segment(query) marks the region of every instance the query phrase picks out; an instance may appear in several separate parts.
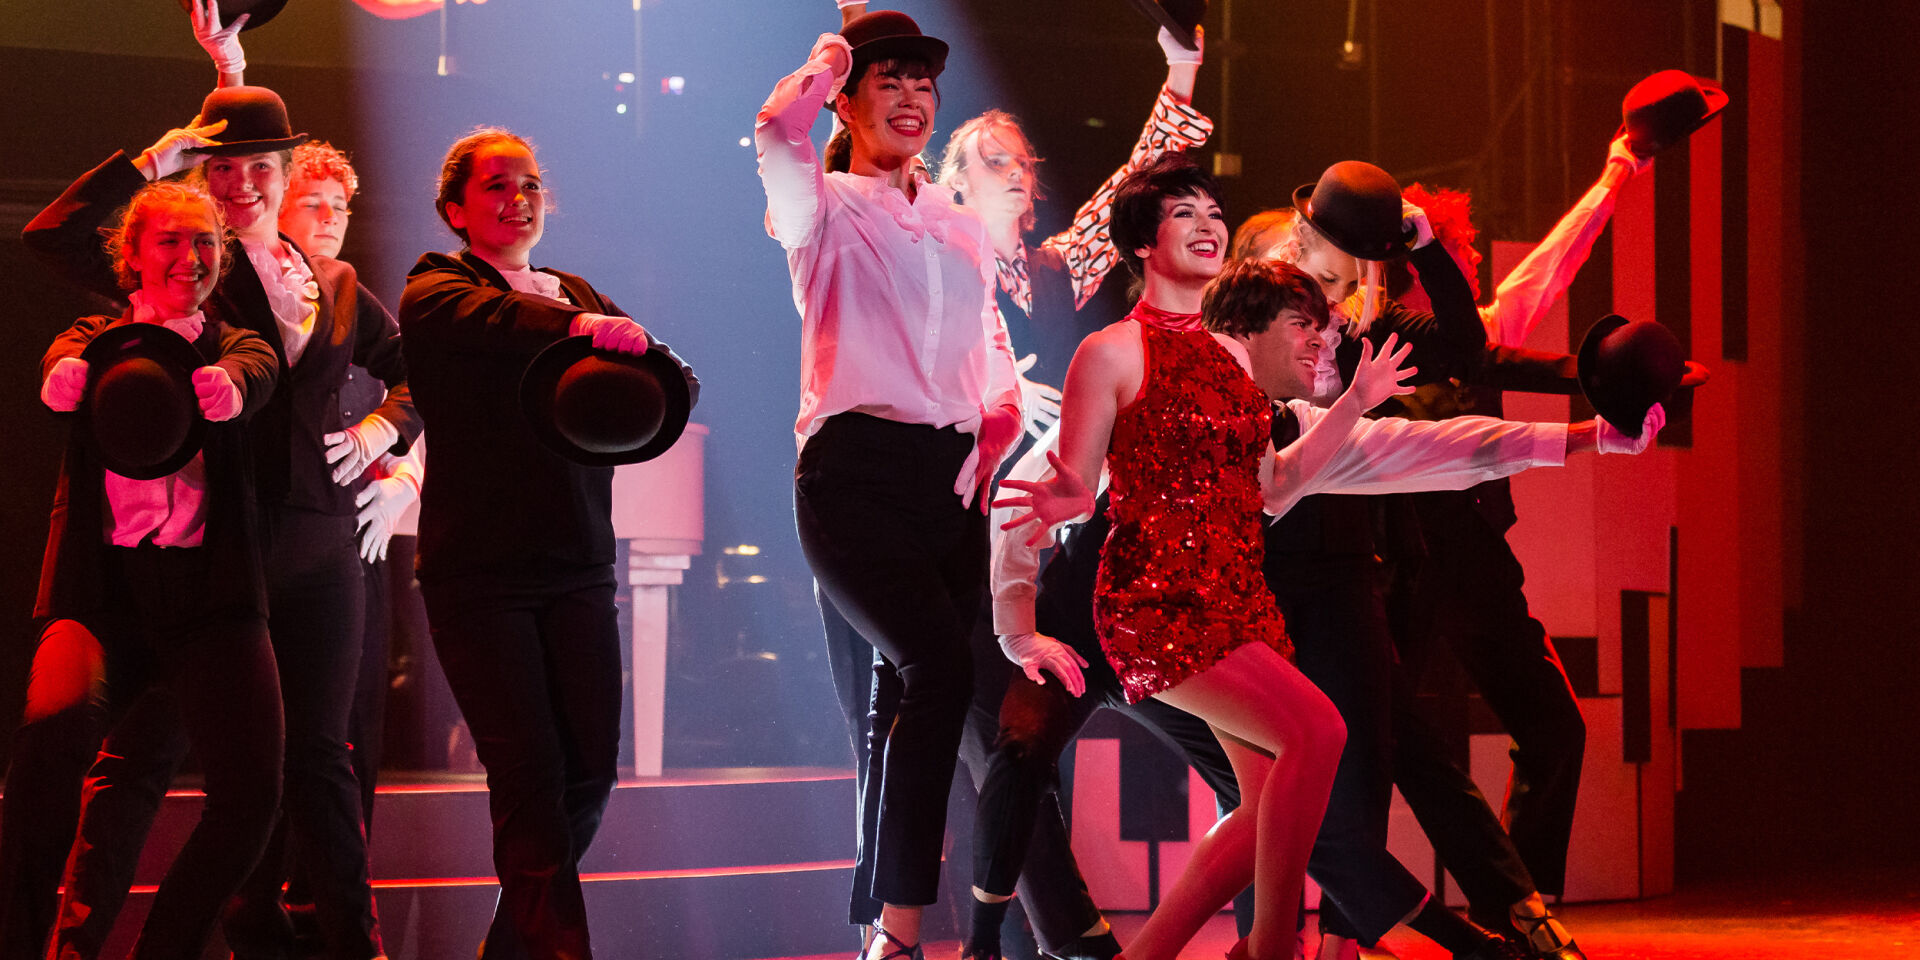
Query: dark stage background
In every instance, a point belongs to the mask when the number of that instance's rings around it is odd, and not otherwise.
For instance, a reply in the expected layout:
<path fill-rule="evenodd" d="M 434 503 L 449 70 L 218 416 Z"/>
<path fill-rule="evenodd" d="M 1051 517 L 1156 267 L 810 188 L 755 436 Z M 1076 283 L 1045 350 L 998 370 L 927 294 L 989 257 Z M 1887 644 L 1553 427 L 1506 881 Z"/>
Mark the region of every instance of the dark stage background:
<path fill-rule="evenodd" d="M 504 124 L 533 138 L 559 203 L 536 260 L 586 275 L 693 361 L 707 385 L 696 420 L 709 424 L 707 547 L 675 599 L 667 765 L 844 763 L 845 751 L 789 507 L 799 338 L 781 251 L 761 230 L 764 202 L 747 139 L 759 102 L 838 18 L 827 0 L 645 0 L 637 22 L 626 0 L 488 0 L 408 20 L 380 20 L 348 0 L 295 0 L 273 24 L 246 34 L 250 80 L 281 91 L 297 126 L 352 152 L 364 182 L 345 256 L 389 305 L 418 252 L 454 246 L 431 210 L 432 183 L 445 145 L 476 123 Z M 1915 451 L 1903 422 L 1917 335 L 1901 277 L 1916 253 L 1914 48 L 1920 17 L 1908 4 L 1794 4 L 1787 7 L 1789 183 L 1805 229 L 1787 238 L 1788 310 L 1804 309 L 1806 337 L 1785 369 L 1804 371 L 1803 406 L 1782 422 L 1755 416 L 1746 429 L 1782 432 L 1800 556 L 1789 556 L 1785 668 L 1748 672 L 1741 730 L 1687 733 L 1678 836 L 1682 877 L 1779 864 L 1920 859 L 1920 777 L 1916 555 Z M 1237 154 L 1242 172 L 1224 182 L 1230 220 L 1279 203 L 1331 161 L 1361 156 L 1410 179 L 1474 188 L 1483 240 L 1535 240 L 1598 172 L 1627 86 L 1659 67 L 1714 72 L 1715 4 L 1699 0 L 1581 4 L 1566 0 L 1361 0 L 1354 35 L 1364 53 L 1356 70 L 1339 63 L 1350 7 L 1344 0 L 1215 1 L 1196 105 L 1221 124 L 1209 151 Z M 72 0 L 12 6 L 0 24 L 0 143 L 0 269 L 9 316 L 0 326 L 0 429 L 7 473 L 0 533 L 0 716 L 16 716 L 35 633 L 28 617 L 62 431 L 37 401 L 37 362 L 52 334 L 93 305 L 44 274 L 19 246 L 18 229 L 71 179 L 117 149 L 136 151 L 193 115 L 212 75 L 171 0 Z M 1121 0 L 900 3 L 954 45 L 934 148 L 957 123 L 992 105 L 1018 114 L 1045 160 L 1041 230 L 1056 230 L 1129 150 L 1164 70 L 1151 28 Z M 1118 316 L 1125 283 L 1109 282 L 1101 297 Z"/>

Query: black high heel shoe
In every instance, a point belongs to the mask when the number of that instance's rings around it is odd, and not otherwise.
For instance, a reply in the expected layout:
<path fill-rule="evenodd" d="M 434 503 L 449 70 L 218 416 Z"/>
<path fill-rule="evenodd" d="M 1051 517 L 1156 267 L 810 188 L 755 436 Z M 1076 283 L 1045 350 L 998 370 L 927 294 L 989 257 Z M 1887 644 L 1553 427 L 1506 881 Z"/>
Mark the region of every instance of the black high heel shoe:
<path fill-rule="evenodd" d="M 905 945 L 876 921 L 872 926 L 874 942 L 883 938 L 895 945 L 895 949 L 880 955 L 876 960 L 925 960 L 921 944 Z"/>

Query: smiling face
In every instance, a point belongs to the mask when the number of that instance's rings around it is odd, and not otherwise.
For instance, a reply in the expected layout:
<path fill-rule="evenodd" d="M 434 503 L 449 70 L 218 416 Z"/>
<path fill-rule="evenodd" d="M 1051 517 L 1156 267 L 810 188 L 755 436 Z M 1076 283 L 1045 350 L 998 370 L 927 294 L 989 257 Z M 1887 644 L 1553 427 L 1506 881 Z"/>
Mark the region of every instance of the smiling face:
<path fill-rule="evenodd" d="M 880 62 L 866 69 L 852 93 L 843 90 L 836 102 L 836 110 L 851 135 L 854 155 L 884 169 L 892 169 L 924 151 L 932 130 L 938 99 L 934 80 L 930 77 L 911 77 L 902 75 L 916 71 Z"/>
<path fill-rule="evenodd" d="M 173 203 L 155 212 L 140 226 L 121 253 L 139 280 L 144 302 L 164 317 L 184 316 L 198 309 L 217 283 L 223 247 L 218 223 L 203 203 Z"/>
<path fill-rule="evenodd" d="M 447 202 L 445 214 L 451 227 L 464 232 L 470 248 L 485 260 L 515 268 L 527 267 L 529 253 L 543 236 L 546 199 L 537 161 L 529 148 L 508 139 L 485 144 L 475 153 L 470 174 L 457 202 Z"/>
<path fill-rule="evenodd" d="M 1032 212 L 1036 161 L 1015 131 L 1003 125 L 992 125 L 982 129 L 964 145 L 963 160 L 955 186 L 966 204 L 979 209 L 983 217 L 992 222 L 1020 222 Z"/>
<path fill-rule="evenodd" d="M 208 191 L 220 205 L 228 225 L 242 239 L 257 242 L 271 241 L 277 233 L 279 214 L 287 187 L 286 161 L 279 152 L 211 157 L 206 161 L 204 170 Z"/>
<path fill-rule="evenodd" d="M 320 180 L 296 179 L 291 185 L 279 219 L 279 229 L 309 254 L 337 258 L 341 250 L 351 214 L 346 188 L 337 179 L 325 178 Z"/>
<path fill-rule="evenodd" d="M 1266 330 L 1242 338 L 1248 352 L 1254 381 L 1271 397 L 1278 400 L 1313 397 L 1316 366 L 1325 344 L 1326 323 L 1312 319 L 1297 309 L 1282 309 Z"/>
<path fill-rule="evenodd" d="M 1220 206 L 1214 198 L 1202 193 L 1162 198 L 1155 245 L 1135 250 L 1146 273 L 1171 281 L 1202 284 L 1219 274 L 1223 264 L 1228 231 Z"/>

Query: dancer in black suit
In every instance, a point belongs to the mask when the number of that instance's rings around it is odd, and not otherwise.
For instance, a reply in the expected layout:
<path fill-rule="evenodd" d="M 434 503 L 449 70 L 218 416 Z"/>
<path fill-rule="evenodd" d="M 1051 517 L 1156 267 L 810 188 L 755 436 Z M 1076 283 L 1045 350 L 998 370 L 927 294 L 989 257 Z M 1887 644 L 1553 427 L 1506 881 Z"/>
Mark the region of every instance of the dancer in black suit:
<path fill-rule="evenodd" d="M 587 958 L 592 952 L 577 867 L 595 833 L 615 782 L 622 693 L 611 512 L 613 467 L 575 464 L 542 446 L 519 408 L 517 387 L 531 358 L 569 335 L 592 335 L 594 347 L 632 354 L 656 352 L 674 361 L 696 401 L 699 380 L 670 350 L 580 276 L 530 265 L 529 255 L 542 236 L 546 203 L 538 162 L 526 140 L 504 130 L 483 127 L 452 145 L 443 165 L 436 208 L 466 246 L 459 254 L 425 253 L 410 273 L 399 314 L 422 413 L 433 428 L 434 467 L 423 490 L 418 573 L 439 658 L 486 767 L 501 898 L 482 949 L 483 957 Z"/>
<path fill-rule="evenodd" d="M 74 833 L 82 775 L 110 721 L 120 721 L 102 756 L 171 754 L 190 737 L 206 765 L 206 808 L 157 893 L 133 956 L 197 958 L 226 897 L 239 885 L 265 845 L 280 795 L 283 717 L 271 645 L 244 423 L 265 407 L 276 383 L 276 357 L 260 336 L 222 321 L 218 303 L 205 303 L 224 265 L 221 212 L 202 188 L 172 183 L 150 186 L 133 197 L 106 260 L 134 295 L 123 315 L 83 317 L 54 341 L 43 362 L 42 400 L 55 411 L 75 411 L 92 374 L 82 352 L 98 338 L 126 336 L 132 327 L 159 324 L 184 337 L 200 365 L 191 376 L 207 426 L 203 447 L 162 476 L 136 480 L 108 470 L 88 434 L 106 435 L 102 418 L 127 414 L 96 402 L 75 419 L 55 499 L 35 615 L 44 623 L 5 797 L 4 901 L 0 901 L 0 938 L 9 956 L 44 955 L 61 860 Z M 140 846 L 120 843 L 121 822 L 90 818 L 72 847 L 59 957 L 97 955 L 126 893 L 126 885 L 89 886 L 89 868 L 102 857 L 123 859 L 129 871 Z M 102 764 L 86 782 L 89 795 L 120 790 L 112 764 Z M 165 786 L 145 793 L 149 818 Z"/>

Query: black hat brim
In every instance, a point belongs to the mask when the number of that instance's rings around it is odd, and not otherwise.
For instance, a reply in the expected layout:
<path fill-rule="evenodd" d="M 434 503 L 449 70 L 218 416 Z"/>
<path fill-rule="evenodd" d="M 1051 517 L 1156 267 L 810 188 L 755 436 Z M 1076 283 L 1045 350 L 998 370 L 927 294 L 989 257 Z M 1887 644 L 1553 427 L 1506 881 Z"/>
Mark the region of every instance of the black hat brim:
<path fill-rule="evenodd" d="M 188 148 L 182 152 L 203 154 L 209 156 L 235 156 L 268 153 L 292 149 L 307 142 L 310 138 L 310 134 L 300 133 L 291 137 L 265 140 L 226 142 L 219 142 L 206 146 Z"/>
<path fill-rule="evenodd" d="M 192 382 L 193 371 L 206 363 L 192 343 L 176 332 L 159 324 L 131 322 L 113 326 L 94 337 L 79 355 L 88 365 L 88 380 L 78 412 L 84 415 L 89 425 L 84 434 L 84 443 L 106 470 L 134 480 L 151 480 L 168 476 L 185 467 L 203 449 L 208 423 L 201 413 Z M 179 447 L 165 458 L 151 464 L 129 461 L 117 451 L 103 448 L 91 424 L 94 391 L 105 371 L 118 360 L 141 357 L 155 361 L 170 374 L 190 414 L 185 435 Z"/>
<path fill-rule="evenodd" d="M 1199 50 L 1198 44 L 1194 41 L 1194 32 L 1205 12 L 1207 3 L 1203 0 L 1180 4 L 1188 17 L 1176 16 L 1174 11 L 1169 10 L 1162 0 L 1132 0 L 1134 6 L 1152 21 L 1168 30 L 1182 46 L 1190 50 Z M 1189 17 L 1193 20 L 1189 23 L 1184 21 Z"/>
<path fill-rule="evenodd" d="M 943 72 L 949 52 L 949 44 L 937 38 L 923 35 L 896 35 L 873 39 L 853 48 L 853 69 L 849 75 L 860 75 L 868 65 L 895 59 L 906 59 L 926 62 L 936 78 Z"/>
<path fill-rule="evenodd" d="M 591 336 L 571 336 L 552 343 L 530 362 L 520 381 L 520 402 L 527 424 L 541 443 L 560 457 L 585 466 L 612 466 L 649 461 L 663 454 L 677 442 L 689 420 L 692 405 L 690 388 L 677 364 L 663 352 L 651 350 L 639 355 L 594 350 Z M 628 450 L 604 452 L 590 451 L 569 440 L 558 428 L 552 415 L 553 398 L 561 376 L 577 361 L 591 355 L 632 365 L 652 374 L 661 387 L 666 407 L 660 427 L 648 441 Z"/>
<path fill-rule="evenodd" d="M 287 0 L 219 0 L 221 24 L 231 24 L 234 19 L 243 14 L 247 15 L 249 19 L 240 32 L 245 33 L 265 24 L 279 14 L 286 5 Z M 179 0 L 183 10 L 190 9 L 190 0 Z"/>
<path fill-rule="evenodd" d="M 1630 150 L 1641 158 L 1651 158 L 1666 149 L 1686 139 L 1713 120 L 1729 106 L 1731 98 L 1719 84 L 1701 83 L 1700 88 L 1707 105 L 1707 110 L 1684 130 L 1669 136 L 1661 142 L 1646 144 L 1631 140 L 1628 145 Z M 1629 131 L 1624 119 L 1616 131 L 1615 137 L 1627 135 Z"/>
<path fill-rule="evenodd" d="M 1316 183 L 1308 183 L 1300 186 L 1293 192 L 1292 201 L 1296 216 L 1308 223 L 1316 233 L 1325 238 L 1337 248 L 1351 256 L 1370 261 L 1389 261 L 1410 253 L 1412 236 L 1404 236 L 1390 242 L 1364 244 L 1339 236 L 1337 231 L 1329 230 L 1314 218 L 1310 211 L 1310 200 L 1315 188 Z"/>

